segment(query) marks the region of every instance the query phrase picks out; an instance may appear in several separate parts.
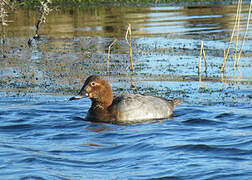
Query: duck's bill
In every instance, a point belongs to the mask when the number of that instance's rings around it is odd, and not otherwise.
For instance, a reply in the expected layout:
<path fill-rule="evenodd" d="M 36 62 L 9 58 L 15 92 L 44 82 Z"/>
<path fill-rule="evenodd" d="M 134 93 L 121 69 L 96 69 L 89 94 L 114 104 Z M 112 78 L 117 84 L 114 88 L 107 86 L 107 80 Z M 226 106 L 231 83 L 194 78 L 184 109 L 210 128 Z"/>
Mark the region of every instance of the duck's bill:
<path fill-rule="evenodd" d="M 69 101 L 82 99 L 83 98 L 85 98 L 85 96 L 76 95 L 78 96 L 74 96 L 69 99 Z"/>

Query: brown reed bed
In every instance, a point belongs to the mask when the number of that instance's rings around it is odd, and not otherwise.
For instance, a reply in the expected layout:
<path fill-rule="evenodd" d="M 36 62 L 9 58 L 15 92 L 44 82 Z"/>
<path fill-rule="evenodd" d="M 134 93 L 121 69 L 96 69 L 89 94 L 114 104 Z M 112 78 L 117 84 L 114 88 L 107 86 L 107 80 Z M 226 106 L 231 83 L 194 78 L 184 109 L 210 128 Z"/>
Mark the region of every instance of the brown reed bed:
<path fill-rule="evenodd" d="M 248 16 L 246 25 L 246 29 L 244 35 L 242 39 L 241 47 L 239 51 L 238 56 L 236 54 L 237 59 L 236 57 L 236 62 L 234 63 L 234 67 L 237 67 L 238 69 L 239 62 L 243 49 L 247 36 L 248 29 L 249 27 L 251 14 L 252 6 L 252 0 L 250 2 L 250 6 L 248 12 Z"/>
<path fill-rule="evenodd" d="M 226 72 L 227 62 L 228 58 L 233 57 L 233 69 L 235 69 L 236 68 L 239 72 L 239 63 L 242 53 L 245 42 L 247 38 L 247 34 L 250 22 L 251 13 L 252 7 L 252 0 L 250 1 L 250 5 L 248 11 L 248 15 L 247 19 L 246 28 L 242 38 L 240 37 L 241 35 L 241 26 L 240 28 L 241 23 L 242 1 L 243 0 L 238 0 L 236 14 L 234 23 L 234 27 L 233 27 L 229 42 L 228 43 L 227 49 L 223 49 L 223 54 L 224 59 L 220 70 L 222 74 L 222 80 L 224 80 L 228 77 L 226 77 Z M 198 73 L 200 81 L 201 79 L 201 66 L 202 56 L 204 57 L 205 63 L 205 74 L 207 71 L 207 66 L 206 57 L 204 49 L 203 41 L 201 41 L 200 58 L 199 57 L 198 69 Z M 235 50 L 234 48 L 234 54 L 232 55 L 230 50 L 233 43 L 234 43 Z"/>
<path fill-rule="evenodd" d="M 227 60 L 230 55 L 231 57 L 230 50 L 232 43 L 235 43 L 235 50 L 233 56 L 234 60 L 233 65 L 233 69 L 237 68 L 238 70 L 239 66 L 239 63 L 243 49 L 247 36 L 248 28 L 250 23 L 250 19 L 252 7 L 252 0 L 250 2 L 250 6 L 248 11 L 248 15 L 245 32 L 244 32 L 241 43 L 240 40 L 240 28 L 241 30 L 240 24 L 241 18 L 242 4 L 242 0 L 238 0 L 237 8 L 236 13 L 234 26 L 232 32 L 227 49 L 225 50 L 224 48 L 224 59 L 223 63 L 221 67 L 221 72 L 226 72 Z M 235 35 L 237 37 L 234 39 Z"/>

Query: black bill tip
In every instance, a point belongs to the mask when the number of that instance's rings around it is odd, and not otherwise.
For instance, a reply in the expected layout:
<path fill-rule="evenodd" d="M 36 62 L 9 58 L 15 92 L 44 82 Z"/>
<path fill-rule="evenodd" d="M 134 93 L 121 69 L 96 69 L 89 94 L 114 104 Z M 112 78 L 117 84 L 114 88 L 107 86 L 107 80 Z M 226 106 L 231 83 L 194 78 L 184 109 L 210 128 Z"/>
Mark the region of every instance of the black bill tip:
<path fill-rule="evenodd" d="M 76 100 L 78 100 L 84 98 L 83 96 L 74 96 L 70 98 L 69 101 Z"/>

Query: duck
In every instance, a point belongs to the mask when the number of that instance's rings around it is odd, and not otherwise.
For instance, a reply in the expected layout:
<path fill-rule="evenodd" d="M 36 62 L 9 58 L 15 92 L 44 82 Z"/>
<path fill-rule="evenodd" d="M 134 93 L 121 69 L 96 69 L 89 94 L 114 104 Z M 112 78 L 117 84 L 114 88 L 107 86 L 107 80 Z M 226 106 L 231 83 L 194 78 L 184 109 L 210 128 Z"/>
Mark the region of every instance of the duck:
<path fill-rule="evenodd" d="M 176 106 L 181 104 L 182 100 L 181 98 L 166 99 L 162 97 L 153 96 L 149 95 L 135 94 L 126 93 L 115 96 L 113 94 L 112 88 L 108 81 L 100 76 L 94 75 L 90 75 L 85 81 L 78 95 L 74 96 L 69 99 L 70 101 L 77 100 L 87 97 L 91 100 L 92 103 L 90 108 L 87 113 L 86 120 L 99 122 L 118 123 L 125 123 L 142 122 L 150 120 L 163 119 L 167 118 L 173 115 L 173 111 Z"/>

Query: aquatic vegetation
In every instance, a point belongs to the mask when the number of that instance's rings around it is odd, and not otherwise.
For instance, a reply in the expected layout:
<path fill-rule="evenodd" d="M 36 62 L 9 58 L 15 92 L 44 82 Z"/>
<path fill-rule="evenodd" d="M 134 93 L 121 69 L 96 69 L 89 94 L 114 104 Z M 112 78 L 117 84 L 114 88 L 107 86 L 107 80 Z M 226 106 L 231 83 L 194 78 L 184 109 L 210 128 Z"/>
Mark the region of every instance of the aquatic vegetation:
<path fill-rule="evenodd" d="M 239 42 L 240 38 L 240 24 L 241 18 L 242 4 L 242 0 L 238 0 L 237 9 L 235 20 L 235 22 L 232 33 L 230 39 L 230 40 L 226 51 L 224 48 L 224 59 L 223 63 L 221 67 L 221 72 L 227 71 L 226 70 L 227 60 L 229 56 L 230 52 L 230 49 L 231 45 L 233 42 L 234 40 L 235 46 L 235 51 L 233 56 L 234 58 L 233 68 L 237 67 L 238 68 L 241 55 L 243 50 L 244 44 L 246 39 L 249 26 L 250 22 L 250 18 L 252 7 L 252 0 L 250 2 L 250 6 L 248 12 L 247 22 L 246 29 L 243 35 L 242 41 L 241 43 Z M 236 39 L 234 39 L 235 35 L 236 32 Z M 240 44 L 240 49 L 238 49 L 238 48 Z"/>
<path fill-rule="evenodd" d="M 206 54 L 205 53 L 203 41 L 201 41 L 200 57 L 199 60 L 198 71 L 198 75 L 200 79 L 201 82 L 201 65 L 202 55 L 204 57 L 205 65 L 205 74 L 207 74 L 207 65 Z"/>
<path fill-rule="evenodd" d="M 6 35 L 5 28 L 8 24 L 9 21 L 7 20 L 8 14 L 7 8 L 8 9 L 12 9 L 13 7 L 12 1 L 8 0 L 1 0 L 0 5 L 0 14 L 1 30 L 1 35 L 2 51 L 1 49 L 3 57 L 6 57 L 5 53 L 5 49 Z"/>
<path fill-rule="evenodd" d="M 50 14 L 45 18 L 48 25 L 44 28 L 40 28 L 42 34 L 46 34 L 37 42 L 36 47 L 26 47 L 27 38 L 31 37 L 35 29 L 34 23 L 40 16 L 39 11 L 29 10 L 30 17 L 35 17 L 24 26 L 20 23 L 17 27 L 29 28 L 29 32 L 22 37 L 8 37 L 8 45 L 12 46 L 8 52 L 11 58 L 6 59 L 0 64 L 2 81 L 0 85 L 2 91 L 9 90 L 24 92 L 34 92 L 62 94 L 75 94 L 79 88 L 79 81 L 83 80 L 87 74 L 97 74 L 108 77 L 113 83 L 119 83 L 118 93 L 124 91 L 145 93 L 167 97 L 172 95 L 185 97 L 188 102 L 191 100 L 195 103 L 206 103 L 209 99 L 209 104 L 219 102 L 224 102 L 232 95 L 238 101 L 242 94 L 235 97 L 236 90 L 228 91 L 224 88 L 231 86 L 244 86 L 245 78 L 237 75 L 236 77 L 231 74 L 222 77 L 220 74 L 220 69 L 223 57 L 223 49 L 226 44 L 226 39 L 230 37 L 230 29 L 221 29 L 217 41 L 210 35 L 211 31 L 206 33 L 209 37 L 199 30 L 192 33 L 190 37 L 183 32 L 176 36 L 176 33 L 170 33 L 154 35 L 144 31 L 151 30 L 151 22 L 159 23 L 158 19 L 153 19 L 150 16 L 147 23 L 145 14 L 152 14 L 159 13 L 158 6 L 153 9 L 146 7 L 142 7 L 132 8 L 133 15 L 142 15 L 137 17 L 137 23 L 132 20 L 136 17 L 129 18 L 128 13 L 128 7 L 112 7 L 110 8 L 86 7 L 85 12 L 90 11 L 84 16 L 84 9 L 73 8 L 71 11 L 60 11 L 54 14 Z M 204 61 L 199 67 L 198 60 L 199 55 L 203 58 L 206 53 L 208 61 L 204 68 Z M 252 63 L 242 62 L 240 66 L 242 72 L 250 68 Z M 191 10 L 177 9 L 175 10 L 181 12 L 182 17 L 190 15 Z M 130 47 L 131 49 L 131 56 L 134 61 L 134 73 L 130 73 Z M 132 39 L 129 36 L 128 23 L 132 23 Z M 66 18 L 71 17 L 70 23 L 58 21 Z M 233 18 L 224 19 L 222 23 L 233 22 Z M 167 10 L 162 7 L 161 12 L 169 14 L 171 10 Z M 251 51 L 245 46 L 246 58 Z M 200 66 L 202 78 L 197 75 Z M 234 5 L 227 11 L 233 13 Z M 118 18 L 118 13 L 127 12 Z M 92 23 L 91 25 L 82 20 L 88 20 Z M 196 5 L 193 11 L 201 8 Z M 207 71 L 207 76 L 203 76 L 204 70 Z M 138 22 L 142 22 L 142 26 L 138 26 Z M 218 21 L 223 19 L 221 17 L 217 17 Z M 72 19 L 76 24 L 72 26 Z M 145 33 L 140 35 L 139 30 Z M 204 10 L 209 6 L 203 6 Z M 20 22 L 20 19 L 12 18 Z M 157 26 L 161 29 L 165 29 L 161 26 Z M 227 7 L 220 6 L 219 9 Z M 117 27 L 111 30 L 110 27 Z M 213 86 L 219 83 L 218 87 Z M 60 15 L 58 19 L 55 15 Z M 165 21 L 168 25 L 170 21 Z M 177 24 L 172 24 L 169 28 Z M 241 98 L 246 100 L 246 96 Z M 211 7 L 210 11 L 215 9 Z M 68 29 L 59 29 L 63 27 Z M 54 28 L 56 30 L 53 35 Z M 131 39 L 131 47 L 129 44 Z M 192 100 L 193 97 L 197 98 Z"/>
<path fill-rule="evenodd" d="M 116 44 L 117 40 L 116 38 L 109 46 L 108 48 L 107 61 L 107 75 L 111 74 L 109 72 L 109 66 L 110 56 L 111 48 L 114 44 L 115 42 Z"/>
<path fill-rule="evenodd" d="M 126 41 L 129 46 L 129 50 L 130 64 L 130 69 L 132 73 L 134 70 L 133 60 L 132 55 L 132 35 L 131 28 L 131 24 L 129 24 L 127 29 L 125 37 Z"/>
<path fill-rule="evenodd" d="M 52 9 L 48 6 L 52 3 L 51 0 L 48 0 L 44 1 L 40 0 L 39 3 L 40 1 L 39 13 L 40 11 L 40 16 L 36 24 L 36 29 L 35 36 L 32 38 L 38 39 L 40 38 L 39 33 L 39 31 L 41 24 L 46 22 L 46 16 L 48 16 L 51 10 L 52 12 Z"/>
<path fill-rule="evenodd" d="M 53 6 L 62 6 L 59 8 L 66 8 L 70 6 L 77 6 L 82 7 L 80 6 L 95 5 L 111 5 L 111 4 L 120 6 L 121 5 L 146 5 L 161 4 L 168 3 L 172 4 L 177 3 L 191 3 L 196 2 L 194 3 L 205 2 L 219 2 L 219 0 L 175 0 L 177 1 L 171 0 L 53 0 L 52 3 Z M 39 6 L 41 0 L 21 0 L 23 1 L 14 0 L 13 2 L 20 6 L 25 7 L 33 8 Z M 228 1 L 232 2 L 232 0 L 225 0 Z"/>
<path fill-rule="evenodd" d="M 239 63 L 245 42 L 246 40 L 249 27 L 252 7 L 252 0 L 250 1 L 250 5 L 248 11 L 248 15 L 246 24 L 246 28 L 245 30 L 242 38 L 240 38 L 241 30 L 240 24 L 241 19 L 242 7 L 242 0 L 238 0 L 236 14 L 231 36 L 229 39 L 229 41 L 227 49 L 224 48 L 223 51 L 224 60 L 221 66 L 220 70 L 222 74 L 221 73 L 221 78 L 223 82 L 227 81 L 226 69 L 228 56 L 229 57 L 233 58 L 233 70 L 237 69 L 237 70 L 240 74 L 239 69 Z M 207 77 L 207 68 L 206 55 L 205 53 L 203 41 L 201 41 L 200 57 L 199 60 L 198 67 L 198 71 L 199 81 L 201 81 L 201 61 L 203 55 L 205 62 L 205 72 Z M 231 55 L 231 46 L 234 42 L 234 46 L 233 55 Z M 240 39 L 242 39 L 241 43 Z"/>
<path fill-rule="evenodd" d="M 1 26 L 7 26 L 7 19 L 6 18 L 8 17 L 6 7 L 7 5 L 8 7 L 9 1 L 1 1 L 0 4 L 1 8 L 0 6 L 1 9 L 0 14 L 1 22 Z"/>
<path fill-rule="evenodd" d="M 125 39 L 129 47 L 129 51 L 130 67 L 129 65 L 126 69 L 130 68 L 130 69 L 133 74 L 134 69 L 132 48 L 132 39 L 131 24 L 129 24 L 125 35 Z M 109 46 L 108 48 L 107 61 L 107 75 L 111 74 L 110 73 L 109 70 L 110 68 L 109 67 L 110 57 L 111 47 L 119 40 L 115 39 Z"/>

